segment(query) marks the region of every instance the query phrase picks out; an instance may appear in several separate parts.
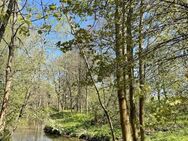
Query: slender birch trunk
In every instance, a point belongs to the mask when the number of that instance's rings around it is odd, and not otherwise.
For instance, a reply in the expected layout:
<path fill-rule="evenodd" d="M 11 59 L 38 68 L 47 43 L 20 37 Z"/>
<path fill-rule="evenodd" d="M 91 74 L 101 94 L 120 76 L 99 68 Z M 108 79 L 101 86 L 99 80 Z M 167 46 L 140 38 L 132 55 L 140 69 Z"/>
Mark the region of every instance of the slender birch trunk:
<path fill-rule="evenodd" d="M 15 24 L 16 20 L 15 5 L 15 1 L 9 1 L 12 2 L 11 5 L 14 5 L 10 10 L 14 12 L 13 14 L 12 27 L 11 26 L 12 34 L 11 41 L 9 46 L 8 47 L 8 57 L 6 67 L 5 77 L 5 81 L 4 94 L 1 108 L 0 117 L 0 132 L 4 131 L 5 127 L 5 120 L 8 108 L 8 104 L 11 92 L 12 80 L 12 65 L 14 58 L 15 42 Z"/>

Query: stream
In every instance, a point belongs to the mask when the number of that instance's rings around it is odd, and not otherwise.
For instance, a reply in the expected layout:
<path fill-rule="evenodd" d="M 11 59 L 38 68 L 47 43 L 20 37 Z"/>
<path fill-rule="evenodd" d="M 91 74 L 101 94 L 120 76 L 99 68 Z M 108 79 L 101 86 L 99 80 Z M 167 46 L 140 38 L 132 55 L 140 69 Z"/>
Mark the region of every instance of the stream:
<path fill-rule="evenodd" d="M 19 126 L 16 130 L 12 135 L 11 137 L 11 141 L 79 141 L 79 139 L 74 138 L 70 138 L 62 137 L 54 138 L 46 136 L 44 132 L 43 131 L 44 126 L 41 124 L 37 122 L 32 122 L 34 123 L 31 123 L 26 126 Z"/>

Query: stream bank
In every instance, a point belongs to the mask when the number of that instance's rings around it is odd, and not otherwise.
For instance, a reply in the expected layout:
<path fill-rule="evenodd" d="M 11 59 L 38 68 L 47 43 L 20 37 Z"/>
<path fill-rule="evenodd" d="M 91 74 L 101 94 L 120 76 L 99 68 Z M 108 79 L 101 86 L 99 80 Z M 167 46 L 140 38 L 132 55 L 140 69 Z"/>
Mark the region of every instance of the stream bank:
<path fill-rule="evenodd" d="M 43 130 L 44 128 L 44 126 L 42 122 L 33 120 L 31 120 L 26 123 L 22 124 L 19 125 L 15 131 L 10 137 L 5 140 L 1 140 L 4 141 L 81 141 L 77 138 L 69 138 L 65 136 L 58 136 L 60 137 L 50 136 L 46 135 Z"/>
<path fill-rule="evenodd" d="M 93 115 L 77 113 L 65 112 L 58 112 L 51 115 L 50 116 L 49 121 L 46 123 L 49 123 L 45 126 L 44 131 L 47 135 L 63 136 L 70 137 L 75 137 L 79 139 L 90 141 L 108 141 L 111 139 L 111 135 L 109 127 L 110 126 L 106 123 L 96 123 L 93 118 Z"/>

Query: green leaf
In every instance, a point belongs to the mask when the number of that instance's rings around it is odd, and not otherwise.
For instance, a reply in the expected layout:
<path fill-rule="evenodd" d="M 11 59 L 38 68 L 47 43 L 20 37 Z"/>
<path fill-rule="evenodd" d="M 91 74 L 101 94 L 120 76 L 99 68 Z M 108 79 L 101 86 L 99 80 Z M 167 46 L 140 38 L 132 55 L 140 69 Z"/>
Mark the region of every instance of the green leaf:
<path fill-rule="evenodd" d="M 25 22 L 27 25 L 31 25 L 33 23 L 31 21 L 26 19 Z"/>
<path fill-rule="evenodd" d="M 49 9 L 52 10 L 56 10 L 56 8 L 57 8 L 55 4 L 51 4 L 50 6 L 49 4 Z"/>
<path fill-rule="evenodd" d="M 38 30 L 38 34 L 42 34 L 43 32 L 40 30 Z"/>

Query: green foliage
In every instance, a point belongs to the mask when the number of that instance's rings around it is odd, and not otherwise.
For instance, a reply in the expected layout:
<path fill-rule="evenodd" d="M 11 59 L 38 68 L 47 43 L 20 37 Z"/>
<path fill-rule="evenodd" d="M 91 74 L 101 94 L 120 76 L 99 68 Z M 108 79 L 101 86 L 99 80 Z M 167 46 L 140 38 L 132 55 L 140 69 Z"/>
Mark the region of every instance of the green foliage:
<path fill-rule="evenodd" d="M 51 4 L 50 6 L 49 4 L 49 9 L 52 10 L 56 10 L 56 8 L 57 8 L 55 4 Z"/>
<path fill-rule="evenodd" d="M 0 133 L 0 140 L 7 141 L 11 141 L 11 139 L 9 135 L 10 135 L 10 131 L 7 129 L 6 128 L 4 133 Z"/>
<path fill-rule="evenodd" d="M 183 129 L 182 129 L 178 131 L 168 132 L 167 133 L 161 132 L 156 133 L 150 137 L 148 137 L 146 141 L 187 141 L 188 135 L 187 128 Z"/>
<path fill-rule="evenodd" d="M 41 34 L 44 33 L 40 30 L 36 31 L 39 33 L 37 34 Z"/>
<path fill-rule="evenodd" d="M 29 30 L 27 26 L 22 26 L 19 31 L 19 34 L 26 36 L 30 36 Z"/>
<path fill-rule="evenodd" d="M 57 113 L 50 115 L 51 119 L 49 120 L 51 124 L 49 125 L 51 126 L 60 129 L 66 133 L 75 134 L 79 136 L 79 135 L 83 134 L 87 134 L 92 136 L 96 135 L 99 136 L 106 135 L 110 136 L 109 124 L 98 125 L 92 124 L 93 117 L 91 116 L 93 115 L 89 115 L 77 113 L 72 113 L 68 111 L 66 113 L 66 111 L 64 112 Z M 119 133 L 118 131 L 117 133 Z"/>
<path fill-rule="evenodd" d="M 104 114 L 100 107 L 93 87 L 89 76 L 88 69 L 84 63 L 82 50 L 84 51 L 90 66 L 89 70 L 95 81 L 100 93 L 103 104 L 106 106 L 112 118 L 117 136 L 121 136 L 120 131 L 120 127 L 119 114 L 117 102 L 116 67 L 118 53 L 123 53 L 118 62 L 123 69 L 123 75 L 130 75 L 127 71 L 128 66 L 133 66 L 133 83 L 130 87 L 134 88 L 134 94 L 135 110 L 138 110 L 138 100 L 140 96 L 144 96 L 146 102 L 145 107 L 145 127 L 150 129 L 167 127 L 173 125 L 180 125 L 184 128 L 188 124 L 185 112 L 187 109 L 187 81 L 184 77 L 188 78 L 186 69 L 187 63 L 185 59 L 177 55 L 182 55 L 187 56 L 187 12 L 184 5 L 186 1 L 181 1 L 181 4 L 175 1 L 170 4 L 163 1 L 143 1 L 144 7 L 141 34 L 143 50 L 141 58 L 139 55 L 138 43 L 140 14 L 141 8 L 140 2 L 133 1 L 132 6 L 133 9 L 132 14 L 131 32 L 134 40 L 131 46 L 132 54 L 126 54 L 128 43 L 123 40 L 125 35 L 123 30 L 126 29 L 127 23 L 125 22 L 129 18 L 128 11 L 128 3 L 118 5 L 118 9 L 120 16 L 118 20 L 114 16 L 116 4 L 114 0 L 106 1 L 96 0 L 92 1 L 86 0 L 59 0 L 60 3 L 44 3 L 41 7 L 33 5 L 27 4 L 24 10 L 17 13 L 17 21 L 14 28 L 19 27 L 18 32 L 20 35 L 15 38 L 16 44 L 15 59 L 13 62 L 13 83 L 6 122 L 12 126 L 24 101 L 27 91 L 31 92 L 31 96 L 27 102 L 26 110 L 23 115 L 39 119 L 46 119 L 50 115 L 49 123 L 56 128 L 60 128 L 67 132 L 79 133 L 86 132 L 92 135 L 109 135 L 109 129 Z M 7 51 L 11 37 L 10 27 L 12 23 L 12 16 L 4 36 L 6 42 L 1 42 L 0 55 L 0 96 L 2 99 L 3 95 L 5 75 L 4 76 L 7 54 L 3 48 Z M 64 54 L 60 57 L 55 53 L 54 58 L 47 58 L 53 53 L 49 53 L 49 37 L 46 38 L 43 33 L 50 33 L 56 26 L 60 26 L 55 30 L 63 35 L 63 39 L 55 44 Z M 183 140 L 187 137 L 185 129 L 176 129 L 180 131 L 167 132 L 167 137 L 162 131 L 150 136 L 151 140 Z M 77 99 L 81 103 L 88 103 L 88 109 L 92 114 L 85 115 L 85 114 L 74 113 L 76 104 L 78 104 Z M 139 74 L 138 60 L 143 61 L 145 68 L 144 85 L 140 86 L 138 82 Z M 7 7 L 1 4 L 0 25 L 2 25 L 7 17 L 6 11 Z M 68 111 L 58 112 L 57 100 L 59 97 L 64 109 L 71 109 L 73 112 Z M 115 46 L 118 41 L 121 47 L 120 52 L 117 52 Z M 31 21 L 42 20 L 40 26 Z M 65 30 L 69 40 L 65 40 L 65 34 L 61 33 Z M 126 61 L 130 55 L 133 55 L 133 60 Z M 121 31 L 117 31 L 115 23 L 119 25 Z M 87 102 L 85 93 L 86 87 L 89 92 L 87 94 Z M 93 117 L 100 119 L 93 123 Z M 114 38 L 122 34 L 117 41 Z M 130 82 L 122 82 L 123 86 Z M 73 35 L 69 32 L 74 30 Z M 123 14 L 124 5 L 126 8 Z M 19 44 L 21 40 L 24 44 Z M 36 32 L 32 31 L 37 28 Z M 25 42 L 28 38 L 29 42 Z M 39 35 L 35 36 L 37 32 Z"/>

